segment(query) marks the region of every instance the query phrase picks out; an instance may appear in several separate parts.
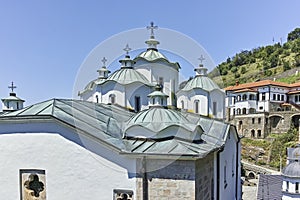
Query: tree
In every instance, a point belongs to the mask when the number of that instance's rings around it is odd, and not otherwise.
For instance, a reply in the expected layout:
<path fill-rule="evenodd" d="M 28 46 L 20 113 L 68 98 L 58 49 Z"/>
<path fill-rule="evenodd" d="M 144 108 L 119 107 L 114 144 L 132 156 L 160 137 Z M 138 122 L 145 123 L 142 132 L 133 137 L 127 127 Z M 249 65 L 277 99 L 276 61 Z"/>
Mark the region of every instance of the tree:
<path fill-rule="evenodd" d="M 289 33 L 287 39 L 289 41 L 296 40 L 294 39 L 300 38 L 300 28 L 296 28 L 296 29 Z"/>

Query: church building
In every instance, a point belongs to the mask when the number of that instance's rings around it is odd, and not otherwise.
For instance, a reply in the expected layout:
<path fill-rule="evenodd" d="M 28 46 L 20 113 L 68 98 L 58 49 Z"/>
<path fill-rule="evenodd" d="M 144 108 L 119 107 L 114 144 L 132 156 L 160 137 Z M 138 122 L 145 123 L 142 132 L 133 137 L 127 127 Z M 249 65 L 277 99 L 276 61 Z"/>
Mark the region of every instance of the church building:
<path fill-rule="evenodd" d="M 106 59 L 103 57 L 103 66 L 98 70 L 99 74 L 97 79 L 90 81 L 84 89 L 78 93 L 81 100 L 71 99 L 52 99 L 22 108 L 21 104 L 13 111 L 4 110 L 0 115 L 0 158 L 3 162 L 0 168 L 2 173 L 0 196 L 7 199 L 36 200 L 53 200 L 62 199 L 67 200 L 84 199 L 143 200 L 161 199 L 180 200 L 186 199 L 241 200 L 241 188 L 240 139 L 235 126 L 224 122 L 225 93 L 207 76 L 207 70 L 202 63 L 195 69 L 196 75 L 185 83 L 184 87 L 179 87 L 179 70 L 182 68 L 178 62 L 172 62 L 158 50 L 159 41 L 154 37 L 154 31 L 157 27 L 152 23 L 147 27 L 150 31 L 150 38 L 146 41 L 147 49 L 131 60 L 129 46 L 126 45 L 124 58 L 120 60 L 120 68 L 111 73 L 106 65 Z M 8 98 L 1 101 L 7 105 L 14 101 Z"/>

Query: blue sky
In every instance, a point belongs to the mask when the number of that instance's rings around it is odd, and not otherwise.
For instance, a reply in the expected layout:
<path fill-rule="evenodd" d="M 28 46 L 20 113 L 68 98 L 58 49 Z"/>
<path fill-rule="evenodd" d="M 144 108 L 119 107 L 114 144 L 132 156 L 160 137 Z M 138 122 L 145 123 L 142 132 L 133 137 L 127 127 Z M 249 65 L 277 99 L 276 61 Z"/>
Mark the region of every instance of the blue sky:
<path fill-rule="evenodd" d="M 192 38 L 204 47 L 216 64 L 242 50 L 250 49 L 260 46 L 272 44 L 273 37 L 278 43 L 281 37 L 284 43 L 288 33 L 300 25 L 300 0 L 256 0 L 248 1 L 234 0 L 220 1 L 212 0 L 208 1 L 196 0 L 183 1 L 157 0 L 148 1 L 136 0 L 123 1 L 109 0 L 96 1 L 90 0 L 86 1 L 56 0 L 28 0 L 24 1 L 6 0 L 0 0 L 0 98 L 6 97 L 9 93 L 8 86 L 12 80 L 18 87 L 16 91 L 18 96 L 25 99 L 27 105 L 53 98 L 72 98 L 73 87 L 77 72 L 86 57 L 97 45 L 111 36 L 127 30 L 145 27 L 152 21 L 160 27 L 171 29 L 182 33 Z M 104 56 L 99 55 L 99 61 Z M 125 44 L 120 44 L 121 49 Z"/>

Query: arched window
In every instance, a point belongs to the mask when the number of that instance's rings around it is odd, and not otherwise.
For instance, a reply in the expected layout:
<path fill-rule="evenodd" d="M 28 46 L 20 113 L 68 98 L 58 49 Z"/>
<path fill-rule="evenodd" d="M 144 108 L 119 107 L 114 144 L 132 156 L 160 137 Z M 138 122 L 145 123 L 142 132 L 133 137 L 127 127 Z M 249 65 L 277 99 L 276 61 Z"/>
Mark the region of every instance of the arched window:
<path fill-rule="evenodd" d="M 261 130 L 257 130 L 257 137 L 260 138 L 261 138 Z"/>
<path fill-rule="evenodd" d="M 116 98 L 115 94 L 110 94 L 109 97 L 109 103 L 114 104 L 115 104 L 116 100 Z"/>
<path fill-rule="evenodd" d="M 254 138 L 255 136 L 255 130 L 253 128 L 251 131 L 251 137 Z"/>
<path fill-rule="evenodd" d="M 237 101 L 241 101 L 241 96 L 239 94 L 237 97 Z"/>
<path fill-rule="evenodd" d="M 95 97 L 96 97 L 96 103 L 99 103 L 99 99 L 97 94 Z"/>
<path fill-rule="evenodd" d="M 242 99 L 244 101 L 248 100 L 247 99 L 247 95 L 245 94 L 243 94 Z"/>
<path fill-rule="evenodd" d="M 195 100 L 194 103 L 194 109 L 195 113 L 199 113 L 199 100 Z"/>
<path fill-rule="evenodd" d="M 135 96 L 135 112 L 139 112 L 141 108 L 141 101 L 140 96 Z"/>
<path fill-rule="evenodd" d="M 181 104 L 181 109 L 184 109 L 184 101 L 182 99 Z"/>
<path fill-rule="evenodd" d="M 241 109 L 239 107 L 237 110 L 237 115 L 240 115 L 241 113 Z"/>
<path fill-rule="evenodd" d="M 250 100 L 255 100 L 255 95 L 254 94 L 250 94 L 249 99 Z"/>
<path fill-rule="evenodd" d="M 243 108 L 242 110 L 242 114 L 246 114 L 246 108 Z"/>

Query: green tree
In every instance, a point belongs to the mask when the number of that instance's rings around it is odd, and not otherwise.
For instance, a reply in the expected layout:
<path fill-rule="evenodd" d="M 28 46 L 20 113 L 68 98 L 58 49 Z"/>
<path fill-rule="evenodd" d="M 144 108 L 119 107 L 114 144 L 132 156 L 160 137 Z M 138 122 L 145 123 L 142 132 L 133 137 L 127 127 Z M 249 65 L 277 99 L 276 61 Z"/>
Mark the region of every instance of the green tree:
<path fill-rule="evenodd" d="M 295 29 L 288 34 L 287 40 L 290 41 L 294 40 L 298 38 L 300 38 L 300 28 L 297 28 Z"/>

